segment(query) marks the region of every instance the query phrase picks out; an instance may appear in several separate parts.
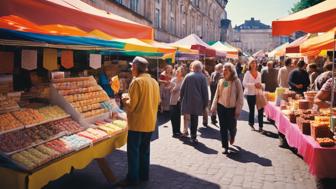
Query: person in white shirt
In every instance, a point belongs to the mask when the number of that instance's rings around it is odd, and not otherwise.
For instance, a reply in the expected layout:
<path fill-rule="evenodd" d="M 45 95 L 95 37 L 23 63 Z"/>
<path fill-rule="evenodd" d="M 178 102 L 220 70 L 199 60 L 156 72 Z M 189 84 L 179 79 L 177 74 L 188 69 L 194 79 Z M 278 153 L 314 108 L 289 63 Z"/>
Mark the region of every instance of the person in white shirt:
<path fill-rule="evenodd" d="M 249 109 L 249 125 L 254 132 L 254 126 L 254 120 L 256 101 L 256 95 L 258 91 L 256 90 L 262 89 L 261 79 L 261 75 L 258 71 L 257 68 L 257 64 L 256 60 L 253 59 L 249 61 L 248 66 L 248 70 L 245 74 L 243 80 L 243 85 L 245 89 L 244 92 L 244 96 L 245 94 L 248 103 Z M 261 133 L 263 130 L 263 113 L 264 109 L 262 108 L 258 110 L 258 114 L 259 130 Z"/>
<path fill-rule="evenodd" d="M 288 58 L 285 62 L 285 66 L 283 66 L 283 67 L 279 69 L 278 80 L 278 82 L 279 86 L 285 88 L 289 88 L 289 83 L 288 85 L 289 78 L 289 74 L 294 68 L 292 66 L 292 59 Z"/>

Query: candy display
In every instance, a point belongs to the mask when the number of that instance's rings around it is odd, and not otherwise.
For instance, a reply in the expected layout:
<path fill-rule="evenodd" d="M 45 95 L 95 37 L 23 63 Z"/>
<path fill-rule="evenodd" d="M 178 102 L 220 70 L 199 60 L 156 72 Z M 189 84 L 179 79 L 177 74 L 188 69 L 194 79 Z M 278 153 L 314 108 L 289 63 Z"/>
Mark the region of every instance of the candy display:
<path fill-rule="evenodd" d="M 120 132 L 122 129 L 122 128 L 114 124 L 110 123 L 104 123 L 106 124 L 101 124 L 97 127 L 110 135 L 113 135 Z"/>
<path fill-rule="evenodd" d="M 72 95 L 80 93 L 86 93 L 100 91 L 103 89 L 101 87 L 97 85 L 98 86 L 94 86 L 83 88 L 79 88 L 69 89 L 63 90 L 59 90 L 59 94 L 63 96 Z"/>
<path fill-rule="evenodd" d="M 65 118 L 67 119 L 63 119 L 52 122 L 45 124 L 47 128 L 48 127 L 53 128 L 57 128 L 61 130 L 62 131 L 67 132 L 67 134 L 72 134 L 80 131 L 84 129 L 76 122 L 70 118 Z"/>
<path fill-rule="evenodd" d="M 2 132 L 17 128 L 23 127 L 23 124 L 16 119 L 13 115 L 9 113 L 4 113 L 6 114 L 1 114 L 0 117 L 0 132 Z"/>
<path fill-rule="evenodd" d="M 46 120 L 46 119 L 38 110 L 32 109 L 26 108 L 28 109 L 23 109 L 18 111 L 12 112 L 11 112 L 19 121 L 25 125 L 31 125 L 40 123 Z"/>
<path fill-rule="evenodd" d="M 6 153 L 8 153 L 23 149 L 30 146 L 41 143 L 41 142 L 52 139 L 52 138 L 66 134 L 62 128 L 56 125 L 52 126 L 48 125 L 39 125 L 39 126 L 28 128 L 30 129 L 25 129 L 12 132 L 3 134 L 4 135 L 0 135 L 0 150 Z"/>
<path fill-rule="evenodd" d="M 60 141 L 62 141 L 72 150 L 76 150 L 76 151 L 81 149 L 85 147 L 90 145 L 92 142 L 93 141 L 89 139 L 78 135 L 76 134 L 69 136 L 65 136 L 61 138 L 60 137 Z"/>
<path fill-rule="evenodd" d="M 48 106 L 40 108 L 37 110 L 48 120 L 56 119 L 62 117 L 69 115 L 64 111 L 64 110 L 57 106 Z"/>
<path fill-rule="evenodd" d="M 94 78 L 92 77 L 88 77 L 86 78 L 80 78 L 80 80 L 77 80 L 77 78 L 70 78 L 55 80 L 53 81 L 54 83 L 55 88 L 61 90 L 67 90 L 75 88 L 82 88 L 91 87 L 97 85 L 97 84 Z"/>
<path fill-rule="evenodd" d="M 22 151 L 11 155 L 11 158 L 18 163 L 24 166 L 30 170 L 35 168 L 47 162 L 60 156 L 60 153 L 45 145 L 39 145 L 39 146 Z"/>
<path fill-rule="evenodd" d="M 71 149 L 65 142 L 58 139 L 54 140 L 53 140 L 46 143 L 45 145 L 50 148 L 60 153 L 61 154 L 66 154 L 72 151 Z"/>
<path fill-rule="evenodd" d="M 107 133 L 101 130 L 92 128 L 88 128 L 88 129 L 77 134 L 80 136 L 82 136 L 91 140 L 94 142 L 98 141 L 107 137 L 108 136 Z"/>
<path fill-rule="evenodd" d="M 125 129 L 127 126 L 127 122 L 123 120 L 115 120 L 114 119 L 113 124 L 123 129 Z"/>

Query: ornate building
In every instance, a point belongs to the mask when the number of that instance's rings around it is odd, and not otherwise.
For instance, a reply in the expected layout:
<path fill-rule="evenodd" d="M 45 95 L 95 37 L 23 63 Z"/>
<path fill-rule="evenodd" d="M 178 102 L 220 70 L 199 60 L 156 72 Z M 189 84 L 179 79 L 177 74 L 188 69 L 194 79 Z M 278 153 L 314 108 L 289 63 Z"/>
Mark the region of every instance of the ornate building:
<path fill-rule="evenodd" d="M 242 49 L 245 52 L 252 54 L 260 50 L 269 51 L 273 50 L 276 47 L 280 45 L 282 41 L 280 37 L 273 37 L 272 35 L 272 31 L 271 27 L 260 22 L 260 20 L 256 20 L 252 17 L 251 20 L 246 20 L 244 24 L 243 24 L 234 28 L 233 37 L 231 44 Z"/>
<path fill-rule="evenodd" d="M 221 27 L 221 19 L 227 19 L 227 15 L 225 8 L 228 1 L 226 0 L 81 0 L 97 8 L 105 10 L 121 16 L 136 22 L 154 27 L 155 31 L 155 39 L 159 41 L 172 42 L 184 37 L 192 33 L 199 35 L 205 41 L 215 41 L 227 38 L 220 35 L 226 35 L 225 28 Z"/>

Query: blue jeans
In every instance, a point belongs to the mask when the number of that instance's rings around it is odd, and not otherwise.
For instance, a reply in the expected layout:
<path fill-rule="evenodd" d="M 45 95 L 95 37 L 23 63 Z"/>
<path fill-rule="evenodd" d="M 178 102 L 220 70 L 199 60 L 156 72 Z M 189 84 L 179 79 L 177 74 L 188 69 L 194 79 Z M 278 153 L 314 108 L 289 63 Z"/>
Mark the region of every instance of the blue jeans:
<path fill-rule="evenodd" d="M 144 132 L 128 131 L 127 147 L 128 165 L 128 173 L 127 177 L 128 181 L 134 183 L 138 183 L 141 181 L 147 181 L 149 178 L 150 153 L 150 141 L 152 133 L 153 132 Z"/>

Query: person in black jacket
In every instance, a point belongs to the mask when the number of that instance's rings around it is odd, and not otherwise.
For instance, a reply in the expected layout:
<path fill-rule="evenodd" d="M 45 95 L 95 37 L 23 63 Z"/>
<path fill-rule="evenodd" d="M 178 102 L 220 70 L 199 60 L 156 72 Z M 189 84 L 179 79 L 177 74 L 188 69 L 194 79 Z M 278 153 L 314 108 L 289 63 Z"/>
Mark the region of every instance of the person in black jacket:
<path fill-rule="evenodd" d="M 211 104 L 212 104 L 214 97 L 214 96 L 216 92 L 218 81 L 223 78 L 223 64 L 219 63 L 215 66 L 215 71 L 211 74 L 210 79 L 210 84 L 211 100 Z M 216 115 L 217 114 L 212 114 L 211 117 L 211 121 L 213 125 L 217 124 Z"/>
<path fill-rule="evenodd" d="M 302 60 L 300 60 L 297 65 L 297 68 L 290 73 L 289 77 L 289 81 L 288 83 L 290 87 L 290 90 L 294 91 L 298 94 L 303 94 L 303 92 L 307 91 L 308 86 L 310 85 L 310 81 L 308 72 L 305 69 L 306 63 Z"/>

